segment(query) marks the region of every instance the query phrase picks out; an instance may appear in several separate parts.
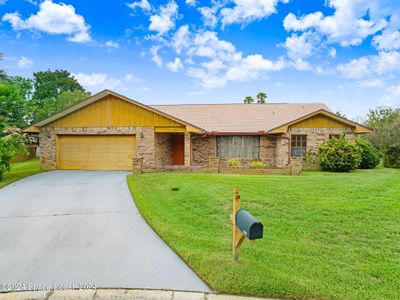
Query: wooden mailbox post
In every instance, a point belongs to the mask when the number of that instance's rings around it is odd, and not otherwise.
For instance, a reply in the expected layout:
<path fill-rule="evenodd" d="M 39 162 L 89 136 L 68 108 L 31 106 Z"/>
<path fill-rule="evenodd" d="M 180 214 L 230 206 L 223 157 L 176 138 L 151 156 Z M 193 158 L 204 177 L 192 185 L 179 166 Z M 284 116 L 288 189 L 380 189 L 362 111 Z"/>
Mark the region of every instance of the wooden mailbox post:
<path fill-rule="evenodd" d="M 250 242 L 254 242 L 255 239 L 261 239 L 263 235 L 263 225 L 254 218 L 250 213 L 243 209 L 240 209 L 240 199 L 239 188 L 235 186 L 233 193 L 233 210 L 230 216 L 231 221 L 232 225 L 232 248 L 233 258 L 236 262 L 239 258 L 240 248 L 246 237 L 248 238 Z"/>

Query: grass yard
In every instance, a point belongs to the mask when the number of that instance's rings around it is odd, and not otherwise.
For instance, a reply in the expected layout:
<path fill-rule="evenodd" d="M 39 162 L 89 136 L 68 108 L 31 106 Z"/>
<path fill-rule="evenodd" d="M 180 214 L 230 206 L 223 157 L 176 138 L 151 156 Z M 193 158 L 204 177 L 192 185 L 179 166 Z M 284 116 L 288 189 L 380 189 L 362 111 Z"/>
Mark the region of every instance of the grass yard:
<path fill-rule="evenodd" d="M 26 161 L 17 163 L 15 163 L 11 164 L 11 171 L 5 173 L 5 179 L 2 181 L 0 181 L 0 188 L 4 187 L 4 186 L 23 178 L 26 177 L 39 173 L 46 171 L 42 169 L 41 170 L 39 159 L 34 159 Z"/>
<path fill-rule="evenodd" d="M 316 171 L 309 171 L 298 177 L 284 176 L 253 176 L 210 174 L 155 174 L 129 175 L 128 182 L 138 207 L 145 218 L 158 233 L 212 288 L 219 292 L 280 298 L 313 299 L 400 299 L 400 170 L 390 169 L 360 170 L 353 173 L 327 173 Z M 251 244 L 244 241 L 239 262 L 233 263 L 231 256 L 231 229 L 229 218 L 232 202 L 232 190 L 235 185 L 240 186 L 242 206 L 255 215 L 264 225 L 264 239 Z M 170 191 L 177 186 L 180 191 Z"/>

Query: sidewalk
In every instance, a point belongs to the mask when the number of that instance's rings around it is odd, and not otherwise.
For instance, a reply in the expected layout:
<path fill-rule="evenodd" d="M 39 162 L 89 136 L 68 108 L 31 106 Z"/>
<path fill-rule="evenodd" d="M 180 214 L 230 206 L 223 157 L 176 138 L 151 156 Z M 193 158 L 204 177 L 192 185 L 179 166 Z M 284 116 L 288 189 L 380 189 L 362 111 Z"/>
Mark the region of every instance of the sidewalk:
<path fill-rule="evenodd" d="M 237 296 L 217 294 L 193 292 L 172 291 L 156 290 L 130 289 L 99 289 L 95 290 L 58 290 L 27 292 L 20 292 L 0 293 L 0 300 L 43 300 L 41 299 L 50 300 L 87 300 L 85 299 L 98 300 L 106 299 L 115 300 L 123 299 L 152 300 L 235 300 L 244 299 L 249 300 L 264 299 L 266 298 L 258 298 Z"/>

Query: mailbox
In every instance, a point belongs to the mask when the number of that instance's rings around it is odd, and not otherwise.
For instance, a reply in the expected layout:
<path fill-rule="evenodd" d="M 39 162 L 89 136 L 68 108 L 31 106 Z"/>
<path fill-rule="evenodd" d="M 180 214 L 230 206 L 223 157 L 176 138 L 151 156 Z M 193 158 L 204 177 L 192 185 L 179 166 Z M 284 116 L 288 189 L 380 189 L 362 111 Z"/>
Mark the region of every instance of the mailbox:
<path fill-rule="evenodd" d="M 237 211 L 236 216 L 236 225 L 245 236 L 250 240 L 262 239 L 263 235 L 263 225 L 259 222 L 247 211 L 243 209 L 241 209 Z"/>

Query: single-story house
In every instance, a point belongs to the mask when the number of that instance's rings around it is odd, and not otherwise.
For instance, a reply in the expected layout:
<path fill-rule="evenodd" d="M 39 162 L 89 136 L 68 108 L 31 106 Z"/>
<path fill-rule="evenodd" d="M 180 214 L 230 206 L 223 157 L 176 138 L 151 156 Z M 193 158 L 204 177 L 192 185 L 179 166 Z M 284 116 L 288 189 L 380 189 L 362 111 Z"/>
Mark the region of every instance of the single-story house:
<path fill-rule="evenodd" d="M 124 170 L 132 170 L 133 161 L 140 160 L 144 166 L 155 168 L 175 165 L 192 166 L 207 165 L 210 158 L 218 157 L 222 159 L 238 158 L 244 164 L 254 161 L 261 161 L 272 167 L 283 167 L 289 164 L 292 156 L 300 156 L 307 150 L 316 151 L 321 143 L 331 137 L 343 134 L 353 141 L 357 134 L 370 132 L 370 129 L 333 113 L 323 103 L 278 103 L 256 104 L 218 104 L 146 105 L 111 91 L 104 90 L 29 127 L 24 132 L 39 133 L 40 158 L 42 167 L 46 169 Z"/>

